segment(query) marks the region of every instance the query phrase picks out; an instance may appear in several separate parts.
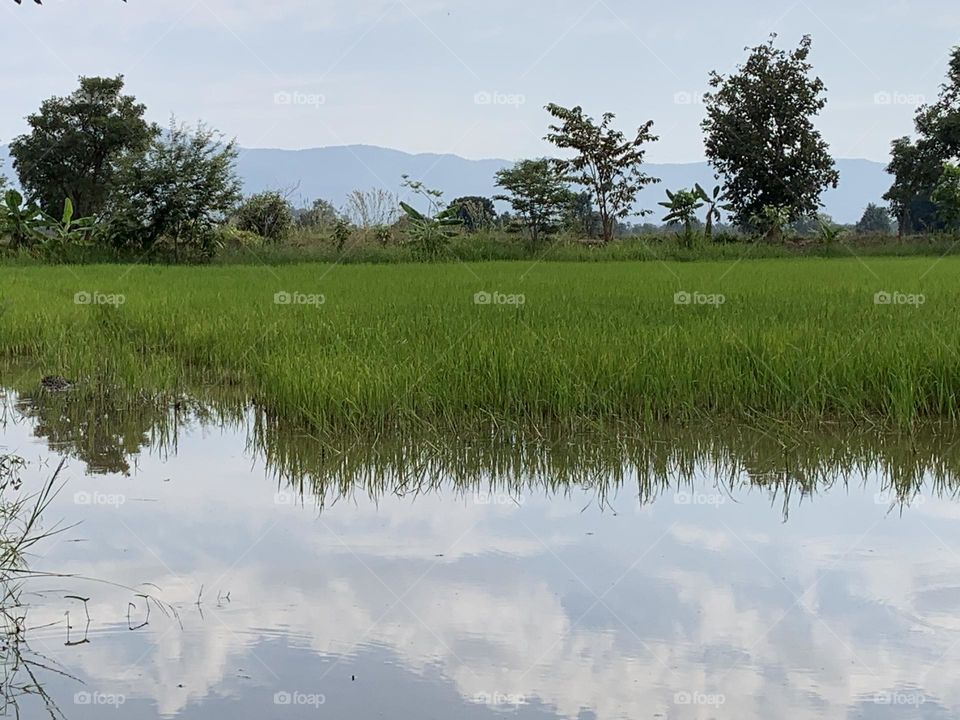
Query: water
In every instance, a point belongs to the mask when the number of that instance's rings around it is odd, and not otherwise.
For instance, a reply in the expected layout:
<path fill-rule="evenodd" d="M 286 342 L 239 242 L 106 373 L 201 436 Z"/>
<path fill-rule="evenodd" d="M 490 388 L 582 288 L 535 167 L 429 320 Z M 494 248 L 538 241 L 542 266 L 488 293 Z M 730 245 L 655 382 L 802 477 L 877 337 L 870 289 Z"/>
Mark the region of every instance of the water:
<path fill-rule="evenodd" d="M 606 452 L 572 437 L 524 455 L 515 442 L 497 452 L 478 444 L 401 450 L 385 442 L 335 451 L 302 434 L 284 437 L 247 412 L 198 415 L 196 407 L 145 411 L 149 403 L 95 409 L 97 420 L 67 399 L 8 398 L 1 446 L 27 458 L 26 487 L 37 488 L 65 455 L 64 488 L 44 516 L 45 525 L 74 526 L 34 548 L 30 569 L 92 578 L 37 578 L 23 584 L 28 647 L 69 675 L 38 671 L 44 690 L 69 720 L 100 718 L 356 718 L 947 718 L 960 713 L 960 613 L 960 507 L 953 498 L 956 458 L 949 438 L 897 439 L 871 445 L 862 439 L 797 445 L 763 434 L 731 440 L 705 439 L 692 431 Z M 38 696 L 20 698 L 24 718 L 45 716 Z"/>

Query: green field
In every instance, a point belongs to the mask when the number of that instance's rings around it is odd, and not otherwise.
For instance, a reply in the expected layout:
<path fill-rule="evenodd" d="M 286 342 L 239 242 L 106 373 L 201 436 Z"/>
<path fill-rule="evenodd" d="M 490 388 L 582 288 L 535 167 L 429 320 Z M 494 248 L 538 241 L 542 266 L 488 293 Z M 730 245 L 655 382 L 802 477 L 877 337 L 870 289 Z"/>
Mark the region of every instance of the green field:
<path fill-rule="evenodd" d="M 575 429 L 594 421 L 658 422 L 769 418 L 794 422 L 849 420 L 901 426 L 924 420 L 956 420 L 960 414 L 960 258 L 778 259 L 690 263 L 601 263 L 519 262 L 334 266 L 329 264 L 204 267 L 114 266 L 0 267 L 0 353 L 19 370 L 5 372 L 4 385 L 36 384 L 44 374 L 61 374 L 87 389 L 109 386 L 154 390 L 232 387 L 276 416 L 323 429 L 376 431 L 420 427 L 447 429 L 558 425 Z M 492 294 L 490 305 L 475 302 L 480 292 Z"/>

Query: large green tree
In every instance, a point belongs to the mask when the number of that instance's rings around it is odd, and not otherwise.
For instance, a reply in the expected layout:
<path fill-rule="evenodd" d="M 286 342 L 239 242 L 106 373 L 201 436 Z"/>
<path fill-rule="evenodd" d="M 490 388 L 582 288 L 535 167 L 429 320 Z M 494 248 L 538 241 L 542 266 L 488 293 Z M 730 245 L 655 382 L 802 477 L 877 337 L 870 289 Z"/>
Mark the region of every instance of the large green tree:
<path fill-rule="evenodd" d="M 646 175 L 641 169 L 646 151 L 644 145 L 659 140 L 652 132 L 653 122 L 649 121 L 639 128 L 632 138 L 625 137 L 624 133 L 611 127 L 615 114 L 606 112 L 599 123 L 584 114 L 580 106 L 570 109 L 551 103 L 546 106 L 547 110 L 559 123 L 551 126 L 546 139 L 559 148 L 576 151 L 576 155 L 570 159 L 557 161 L 566 181 L 580 185 L 590 191 L 597 204 L 603 242 L 608 242 L 613 239 L 617 221 L 631 214 L 638 194 L 647 184 L 659 183 L 659 179 Z M 651 211 L 642 210 L 633 214 L 644 215 Z"/>
<path fill-rule="evenodd" d="M 885 196 L 898 219 L 900 234 L 942 229 L 943 222 L 932 199 L 932 195 L 942 176 L 944 163 L 960 159 L 960 46 L 953 49 L 946 79 L 935 103 L 919 107 L 914 120 L 916 139 L 907 136 L 896 139 L 892 144 L 891 161 L 886 171 L 894 176 L 892 186 Z"/>
<path fill-rule="evenodd" d="M 169 130 L 153 141 L 145 153 L 124 158 L 116 173 L 107 204 L 111 239 L 118 245 L 147 251 L 162 239 L 171 242 L 178 258 L 183 247 L 189 250 L 209 250 L 214 228 L 224 222 L 241 197 L 240 183 L 235 170 L 237 149 L 235 141 L 228 141 L 219 133 L 203 125 L 192 128 L 172 121 Z"/>
<path fill-rule="evenodd" d="M 556 225 L 565 209 L 569 206 L 571 194 L 556 163 L 547 158 L 521 160 L 511 167 L 499 170 L 496 174 L 496 185 L 506 190 L 507 194 L 497 195 L 495 199 L 508 201 L 527 232 L 531 242 L 535 244 Z"/>
<path fill-rule="evenodd" d="M 772 35 L 767 43 L 751 49 L 747 61 L 728 76 L 712 72 L 709 80 L 712 91 L 705 95 L 707 117 L 703 122 L 707 157 L 724 181 L 725 192 L 737 223 L 747 225 L 767 207 L 785 208 L 792 221 L 815 214 L 821 205 L 820 198 L 825 188 L 837 186 L 839 178 L 827 145 L 812 121 L 826 105 L 824 82 L 813 75 L 809 58 L 812 42 L 806 35 L 796 49 L 789 52 L 775 47 L 776 35 Z"/>
<path fill-rule="evenodd" d="M 44 101 L 39 111 L 27 117 L 30 132 L 15 138 L 10 147 L 14 167 L 25 193 L 46 212 L 55 214 L 62 210 L 65 198 L 70 198 L 77 213 L 83 216 L 96 216 L 102 213 L 115 174 L 122 157 L 143 154 L 158 133 L 158 128 L 144 119 L 145 106 L 136 102 L 134 97 L 123 94 L 124 82 L 122 75 L 113 78 L 81 77 L 79 89 L 65 97 L 54 97 Z"/>

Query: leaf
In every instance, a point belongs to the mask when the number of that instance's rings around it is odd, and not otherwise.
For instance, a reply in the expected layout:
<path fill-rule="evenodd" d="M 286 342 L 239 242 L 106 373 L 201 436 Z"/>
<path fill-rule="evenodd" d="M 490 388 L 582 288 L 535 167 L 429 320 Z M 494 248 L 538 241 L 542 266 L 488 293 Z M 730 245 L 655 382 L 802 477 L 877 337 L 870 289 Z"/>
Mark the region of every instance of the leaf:
<path fill-rule="evenodd" d="M 72 201 L 69 197 L 65 199 L 62 220 L 62 224 L 65 226 L 69 226 L 72 219 L 74 213 L 74 209 Z"/>
<path fill-rule="evenodd" d="M 423 221 L 427 219 L 423 216 L 419 211 L 404 202 L 400 202 L 400 206 L 409 217 L 413 219 L 419 221 Z"/>

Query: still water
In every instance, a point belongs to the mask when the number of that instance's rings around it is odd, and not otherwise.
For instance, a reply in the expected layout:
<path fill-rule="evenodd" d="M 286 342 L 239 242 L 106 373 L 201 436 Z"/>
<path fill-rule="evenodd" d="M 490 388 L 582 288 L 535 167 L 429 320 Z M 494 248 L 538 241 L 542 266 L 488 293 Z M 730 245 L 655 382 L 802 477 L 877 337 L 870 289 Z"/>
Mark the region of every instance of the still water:
<path fill-rule="evenodd" d="M 335 449 L 302 435 L 286 442 L 250 410 L 229 418 L 178 405 L 155 418 L 106 405 L 83 410 L 6 393 L 0 449 L 26 458 L 25 489 L 38 489 L 65 456 L 61 492 L 43 515 L 46 530 L 58 522 L 63 531 L 32 549 L 31 571 L 71 574 L 25 580 L 21 600 L 30 655 L 48 668 L 34 671 L 54 709 L 32 692 L 20 696 L 21 717 L 200 719 L 397 718 L 944 718 L 960 716 L 960 506 L 953 497 L 955 453 L 949 439 L 896 439 L 884 444 L 818 439 L 801 448 L 767 433 L 731 441 L 667 435 L 599 455 L 593 443 L 577 437 L 527 452 L 508 442 L 499 452 L 477 445 L 400 448 L 378 441 Z"/>

